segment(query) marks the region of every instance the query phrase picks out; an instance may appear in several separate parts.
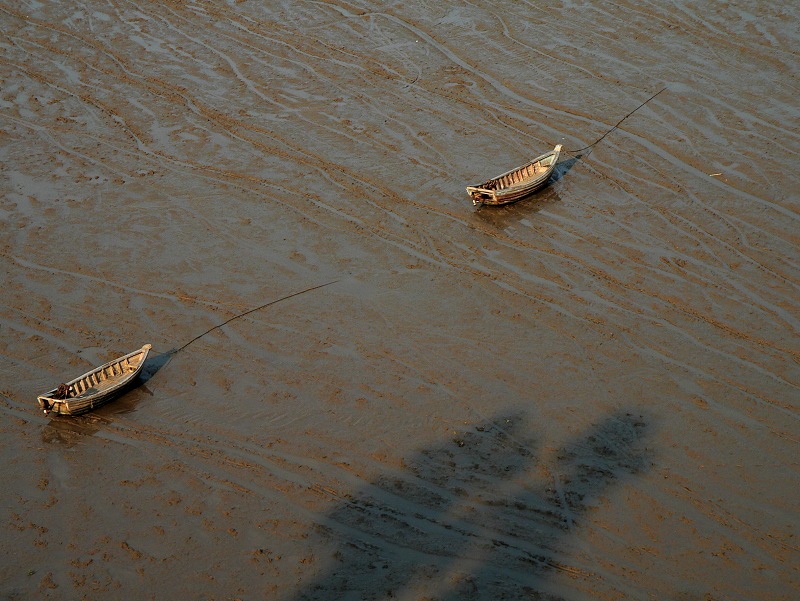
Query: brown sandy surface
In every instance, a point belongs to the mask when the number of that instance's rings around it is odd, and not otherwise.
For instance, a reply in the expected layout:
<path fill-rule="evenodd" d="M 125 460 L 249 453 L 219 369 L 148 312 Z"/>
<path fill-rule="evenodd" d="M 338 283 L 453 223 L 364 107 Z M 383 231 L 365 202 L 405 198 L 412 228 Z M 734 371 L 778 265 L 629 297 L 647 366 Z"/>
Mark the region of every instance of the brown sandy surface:
<path fill-rule="evenodd" d="M 800 109 L 800 5 L 794 2 L 340 2 L 30 2 L 0 3 L 0 182 L 0 346 L 3 508 L 0 532 L 0 599 L 567 599 L 786 600 L 798 598 L 800 455 Z M 146 341 L 155 345 L 141 387 L 83 418 L 50 418 L 35 406 L 36 395 Z M 555 182 L 536 196 L 504 208 L 474 210 L 464 189 L 560 144 L 573 151 L 597 139 L 624 115 L 665 85 L 667 89 L 586 155 L 563 155 Z M 246 309 L 331 280 L 337 283 L 289 299 L 219 328 L 171 357 L 165 353 Z"/>

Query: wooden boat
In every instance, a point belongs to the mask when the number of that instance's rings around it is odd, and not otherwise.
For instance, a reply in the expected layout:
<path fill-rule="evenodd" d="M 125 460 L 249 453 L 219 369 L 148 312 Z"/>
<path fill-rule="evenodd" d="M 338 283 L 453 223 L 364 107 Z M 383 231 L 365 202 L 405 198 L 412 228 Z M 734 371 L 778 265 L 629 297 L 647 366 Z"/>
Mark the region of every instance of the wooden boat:
<path fill-rule="evenodd" d="M 38 397 L 38 403 L 46 415 L 50 412 L 62 415 L 76 415 L 89 411 L 102 405 L 122 394 L 133 383 L 141 371 L 151 348 L 149 343 L 141 348 L 92 370 Z"/>
<path fill-rule="evenodd" d="M 470 186 L 466 188 L 472 199 L 474 205 L 500 205 L 514 202 L 538 190 L 547 184 L 558 160 L 563 145 L 556 145 L 554 149 L 536 158 L 522 166 L 511 170 L 476 186 Z"/>

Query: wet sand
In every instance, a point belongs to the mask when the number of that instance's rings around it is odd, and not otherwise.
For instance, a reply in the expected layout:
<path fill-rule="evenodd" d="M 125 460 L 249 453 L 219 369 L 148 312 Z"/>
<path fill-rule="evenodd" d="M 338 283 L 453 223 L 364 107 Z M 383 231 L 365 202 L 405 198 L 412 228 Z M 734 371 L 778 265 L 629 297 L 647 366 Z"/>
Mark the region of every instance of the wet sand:
<path fill-rule="evenodd" d="M 0 595 L 4 599 L 673 599 L 678 600 L 795 599 L 799 580 L 798 493 L 800 489 L 800 200 L 799 7 L 792 2 L 674 3 L 524 2 L 422 3 L 107 2 L 1 4 L 0 199 L 0 352 L 3 478 Z M 97 411 L 74 419 L 42 416 L 35 395 L 147 342 L 155 346 L 140 387 Z M 464 189 L 562 144 L 567 151 L 585 147 L 664 85 L 669 88 L 587 153 L 563 155 L 552 185 L 513 206 L 475 210 Z M 331 282 L 218 328 L 172 356 L 168 352 L 241 312 L 307 288 Z"/>

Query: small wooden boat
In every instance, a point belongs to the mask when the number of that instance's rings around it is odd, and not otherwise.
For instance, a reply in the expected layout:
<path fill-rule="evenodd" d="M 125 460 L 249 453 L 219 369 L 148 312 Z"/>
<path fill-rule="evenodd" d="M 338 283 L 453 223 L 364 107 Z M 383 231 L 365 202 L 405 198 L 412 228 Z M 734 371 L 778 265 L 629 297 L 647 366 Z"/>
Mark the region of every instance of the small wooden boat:
<path fill-rule="evenodd" d="M 135 380 L 141 371 L 151 348 L 151 344 L 146 344 L 142 348 L 107 363 L 88 372 L 73 380 L 39 396 L 37 401 L 46 415 L 50 412 L 62 415 L 76 415 L 89 411 L 102 405 L 122 394 Z"/>
<path fill-rule="evenodd" d="M 472 198 L 474 205 L 500 205 L 514 202 L 538 190 L 547 184 L 559 158 L 562 146 L 557 144 L 554 149 L 534 159 L 525 165 L 511 170 L 476 186 L 469 186 L 465 188 Z"/>

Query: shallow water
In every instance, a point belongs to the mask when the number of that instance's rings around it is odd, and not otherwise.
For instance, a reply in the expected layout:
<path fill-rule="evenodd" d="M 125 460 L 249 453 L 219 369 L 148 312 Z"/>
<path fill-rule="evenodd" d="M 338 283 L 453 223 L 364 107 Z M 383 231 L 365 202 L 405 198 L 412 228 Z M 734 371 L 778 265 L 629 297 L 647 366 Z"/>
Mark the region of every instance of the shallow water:
<path fill-rule="evenodd" d="M 798 584 L 799 301 L 799 206 L 798 9 L 790 2 L 677 3 L 501 2 L 468 4 L 335 2 L 136 3 L 109 2 L 1 4 L 2 298 L 0 307 L 5 519 L 0 592 L 5 598 L 126 598 L 134 591 L 193 598 L 301 598 L 791 599 Z M 100 410 L 74 420 L 42 416 L 35 395 L 147 342 L 157 351 L 139 388 Z M 581 157 L 565 154 L 550 187 L 512 206 L 474 209 L 464 189 L 562 143 L 567 150 L 586 147 L 664 85 L 667 89 Z M 234 315 L 301 290 L 331 282 L 215 329 L 173 356 L 166 354 Z"/>

